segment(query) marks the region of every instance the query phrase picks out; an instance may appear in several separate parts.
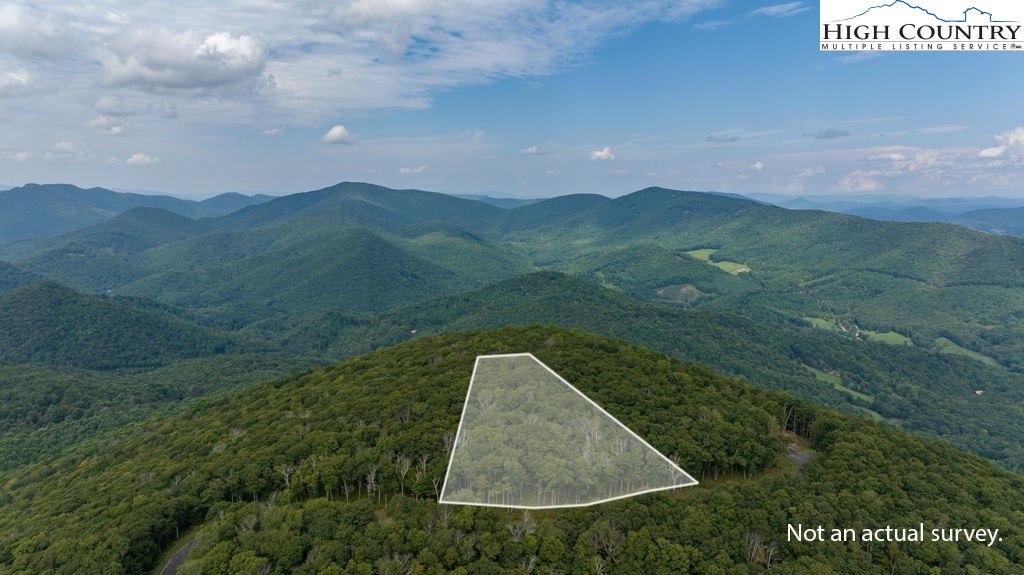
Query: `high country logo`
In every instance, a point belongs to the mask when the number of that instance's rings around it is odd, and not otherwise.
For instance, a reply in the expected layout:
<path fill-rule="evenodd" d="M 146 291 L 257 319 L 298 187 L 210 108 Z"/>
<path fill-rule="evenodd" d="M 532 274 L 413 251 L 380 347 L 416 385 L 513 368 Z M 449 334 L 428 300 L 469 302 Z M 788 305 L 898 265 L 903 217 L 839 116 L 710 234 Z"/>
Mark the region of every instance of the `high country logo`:
<path fill-rule="evenodd" d="M 1024 51 L 1024 3 L 1020 0 L 897 0 L 882 4 L 875 0 L 821 0 L 820 33 L 820 51 L 877 51 L 881 50 L 956 51 Z"/>

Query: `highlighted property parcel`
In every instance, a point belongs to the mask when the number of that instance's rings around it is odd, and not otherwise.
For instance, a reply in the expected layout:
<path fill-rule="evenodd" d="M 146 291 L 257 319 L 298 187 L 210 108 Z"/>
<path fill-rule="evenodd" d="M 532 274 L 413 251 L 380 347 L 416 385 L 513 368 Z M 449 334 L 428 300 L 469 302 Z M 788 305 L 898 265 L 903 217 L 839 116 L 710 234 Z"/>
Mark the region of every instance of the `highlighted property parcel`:
<path fill-rule="evenodd" d="M 475 365 L 440 498 L 440 503 L 498 507 L 536 509 L 586 506 L 651 492 L 697 485 L 696 480 L 531 354 L 478 356 Z"/>

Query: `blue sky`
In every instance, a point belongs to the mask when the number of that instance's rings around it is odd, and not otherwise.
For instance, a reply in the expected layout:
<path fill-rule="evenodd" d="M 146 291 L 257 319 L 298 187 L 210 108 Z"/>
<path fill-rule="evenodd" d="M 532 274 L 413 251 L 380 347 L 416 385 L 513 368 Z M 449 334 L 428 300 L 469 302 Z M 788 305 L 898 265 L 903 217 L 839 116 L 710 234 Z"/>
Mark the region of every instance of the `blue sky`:
<path fill-rule="evenodd" d="M 1024 53 L 819 53 L 817 43 L 818 3 L 710 0 L 599 2 L 532 0 L 312 0 L 300 4 L 270 0 L 232 0 L 219 3 L 104 1 L 85 6 L 42 0 L 0 6 L 0 183 L 62 182 L 203 197 L 225 191 L 297 192 L 351 180 L 442 191 L 526 197 L 581 192 L 621 195 L 652 184 L 681 189 L 798 194 L 909 194 L 923 196 L 1024 196 Z M 931 0 L 936 5 L 957 4 L 958 0 Z"/>

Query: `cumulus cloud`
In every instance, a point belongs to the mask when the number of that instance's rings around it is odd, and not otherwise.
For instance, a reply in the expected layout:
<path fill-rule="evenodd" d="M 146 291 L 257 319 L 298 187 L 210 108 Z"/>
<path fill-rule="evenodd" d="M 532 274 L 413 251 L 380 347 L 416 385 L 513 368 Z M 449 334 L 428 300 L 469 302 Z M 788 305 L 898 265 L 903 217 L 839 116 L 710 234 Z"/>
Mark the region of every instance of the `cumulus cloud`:
<path fill-rule="evenodd" d="M 42 7 L 30 4 L 24 5 L 12 2 L 0 3 L 0 53 L 9 53 L 26 62 L 51 62 L 63 60 L 72 57 L 78 47 L 77 39 L 71 32 L 75 27 Z"/>
<path fill-rule="evenodd" d="M 204 93 L 230 86 L 246 85 L 250 87 L 265 86 L 269 80 L 261 76 L 267 61 L 267 51 L 263 44 L 248 34 L 235 36 L 228 32 L 221 32 L 202 37 L 192 32 L 170 32 L 163 30 L 135 29 L 118 38 L 111 45 L 112 55 L 104 61 L 104 79 L 109 86 L 131 86 L 144 89 Z"/>
<path fill-rule="evenodd" d="M 757 161 L 748 167 L 752 170 L 758 172 L 762 171 L 764 169 L 765 165 L 762 161 Z"/>
<path fill-rule="evenodd" d="M 882 174 L 875 171 L 867 171 L 857 170 L 846 175 L 839 183 L 839 190 L 846 192 L 873 192 L 880 189 L 881 185 L 877 177 Z"/>
<path fill-rule="evenodd" d="M 403 167 L 398 170 L 402 174 L 420 174 L 424 172 L 429 168 L 425 165 L 419 165 L 419 166 L 412 168 Z"/>
<path fill-rule="evenodd" d="M 134 153 L 125 162 L 127 165 L 138 166 L 152 165 L 160 163 L 160 159 L 144 153 Z"/>
<path fill-rule="evenodd" d="M 332 127 L 321 139 L 322 142 L 330 144 L 349 143 L 351 142 L 351 135 L 345 126 L 340 124 Z"/>
<path fill-rule="evenodd" d="M 849 131 L 831 128 L 827 128 L 811 134 L 804 134 L 816 139 L 836 139 L 849 137 L 851 135 Z"/>
<path fill-rule="evenodd" d="M 259 134 L 264 136 L 273 137 L 279 136 L 283 134 L 284 130 L 278 127 L 262 130 Z M 324 136 L 326 139 L 327 135 Z"/>
<path fill-rule="evenodd" d="M 98 133 L 103 135 L 114 136 L 122 135 L 129 122 L 123 117 L 106 115 L 102 114 L 89 122 L 88 126 Z"/>
<path fill-rule="evenodd" d="M 1007 146 L 1024 146 L 1024 127 L 1017 127 L 1012 130 L 995 136 L 996 140 Z"/>
<path fill-rule="evenodd" d="M 539 155 L 545 153 L 543 149 L 536 145 L 532 145 L 519 151 L 521 155 Z"/>
<path fill-rule="evenodd" d="M 986 158 L 996 158 L 1001 156 L 1007 151 L 1008 147 L 1006 146 L 998 146 L 996 147 L 988 148 L 984 149 L 979 152 L 979 157 Z"/>
<path fill-rule="evenodd" d="M 589 158 L 592 160 L 602 160 L 606 161 L 615 159 L 615 155 L 610 147 L 605 147 L 602 149 L 589 152 Z"/>
<path fill-rule="evenodd" d="M 752 16 L 763 16 L 780 18 L 792 16 L 812 9 L 808 6 L 804 6 L 802 2 L 790 2 L 786 3 L 766 6 L 754 10 L 749 14 Z"/>
<path fill-rule="evenodd" d="M 798 177 L 805 178 L 823 174 L 826 173 L 826 169 L 822 166 L 817 166 L 811 167 L 805 169 L 798 174 Z"/>
<path fill-rule="evenodd" d="M 55 144 L 51 150 L 42 152 L 36 150 L 4 151 L 0 152 L 2 157 L 20 162 L 37 161 L 41 160 L 46 162 L 67 163 L 77 163 L 89 160 L 92 156 L 88 151 L 79 149 L 73 142 L 62 141 Z"/>
<path fill-rule="evenodd" d="M 979 152 L 979 157 L 991 159 L 1000 157 L 1013 148 L 1024 148 L 1024 127 L 1019 126 L 1011 130 L 994 136 L 995 140 L 1001 145 L 984 149 Z"/>

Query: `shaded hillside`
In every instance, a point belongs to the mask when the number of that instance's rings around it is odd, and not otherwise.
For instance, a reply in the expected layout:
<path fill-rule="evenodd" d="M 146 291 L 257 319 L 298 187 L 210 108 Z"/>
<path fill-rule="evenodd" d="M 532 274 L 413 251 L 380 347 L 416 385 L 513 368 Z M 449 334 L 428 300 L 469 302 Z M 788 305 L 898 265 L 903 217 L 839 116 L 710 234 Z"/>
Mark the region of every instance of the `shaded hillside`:
<path fill-rule="evenodd" d="M 709 250 L 708 263 L 742 269 L 760 288 L 759 292 L 713 300 L 724 309 L 743 309 L 754 315 L 766 307 L 796 316 L 839 317 L 882 331 L 896 329 L 910 334 L 917 346 L 937 348 L 936 340 L 943 337 L 1019 371 L 1024 368 L 1024 289 L 1024 239 L 987 235 L 954 225 L 883 222 L 826 212 L 794 211 L 718 195 L 650 188 L 586 209 L 555 224 L 545 224 L 508 233 L 509 240 L 520 244 L 548 267 L 560 268 L 587 251 L 603 251 L 639 243 L 653 243 L 673 250 Z"/>
<path fill-rule="evenodd" d="M 396 224 L 407 224 L 430 221 L 440 221 L 471 228 L 501 213 L 503 209 L 484 203 L 438 193 L 415 190 L 396 190 L 366 183 L 345 182 L 324 189 L 286 196 L 240 210 L 221 219 L 221 225 L 233 228 L 248 228 L 280 222 L 313 212 L 329 209 L 339 209 L 364 226 L 387 228 Z"/>
<path fill-rule="evenodd" d="M 705 368 L 576 331 L 513 328 L 490 332 L 441 336 L 375 352 L 334 367 L 296 375 L 190 407 L 185 413 L 126 430 L 121 438 L 78 449 L 57 460 L 0 473 L 0 573 L 146 573 L 180 531 L 202 524 L 184 572 L 364 573 L 405 572 L 477 574 L 511 572 L 526 563 L 540 572 L 586 572 L 596 566 L 610 573 L 757 573 L 769 566 L 781 573 L 928 573 L 930 569 L 1019 574 L 1024 555 L 1024 536 L 1016 519 L 1024 510 L 1024 481 L 979 459 L 879 426 L 835 414 L 716 375 Z M 437 506 L 436 492 L 446 466 L 445 437 L 454 433 L 475 355 L 528 350 L 702 480 L 704 485 L 674 493 L 660 492 L 591 508 L 526 515 L 497 510 Z M 787 524 L 869 527 L 918 524 L 999 528 L 1002 541 L 991 547 L 970 543 L 905 545 L 815 544 L 786 542 Z M 799 477 L 781 455 L 789 441 L 805 442 L 818 453 Z"/>
<path fill-rule="evenodd" d="M 201 201 L 200 205 L 218 210 L 225 214 L 233 212 L 243 208 L 269 201 L 277 197 L 264 194 L 256 194 L 248 195 L 235 192 L 227 192 Z"/>
<path fill-rule="evenodd" d="M 733 313 L 677 309 L 651 304 L 558 273 L 544 272 L 521 277 L 479 290 L 394 309 L 379 316 L 359 315 L 338 310 L 315 314 L 298 322 L 269 321 L 252 326 L 289 350 L 337 359 L 417 337 L 452 330 L 493 329 L 508 325 L 545 324 L 572 327 L 623 339 L 683 359 L 705 363 L 726 374 L 740 376 L 760 386 L 780 390 L 842 410 L 888 421 L 909 430 L 942 437 L 960 448 L 987 456 L 1014 470 L 1024 469 L 1024 449 L 1021 444 L 1024 391 L 1024 377 L 956 356 L 947 356 L 909 347 L 862 341 L 800 325 L 776 316 L 755 320 Z M 984 417 L 985 427 L 961 425 Z M 973 394 L 979 385 L 987 391 L 982 397 Z"/>
<path fill-rule="evenodd" d="M 333 306 L 356 310 L 375 311 L 442 293 L 458 280 L 456 274 L 436 264 L 416 256 L 362 228 L 338 229 L 330 227 L 282 225 L 248 231 L 219 232 L 191 240 L 161 247 L 146 254 L 146 265 L 153 270 L 169 270 L 153 273 L 125 287 L 123 293 L 147 296 L 185 307 L 220 309 L 219 313 L 230 321 L 246 323 L 252 319 L 280 314 L 304 313 Z"/>
<path fill-rule="evenodd" d="M 15 363 L 27 362 L 98 369 L 159 366 L 181 359 L 224 353 L 238 346 L 233 337 L 197 327 L 171 317 L 122 305 L 102 297 L 82 295 L 55 283 L 37 283 L 0 294 L 0 360 Z"/>
<path fill-rule="evenodd" d="M 0 293 L 5 291 L 33 283 L 42 279 L 36 274 L 26 271 L 4 261 L 0 261 Z"/>
<path fill-rule="evenodd" d="M 990 209 L 978 210 L 965 213 L 955 218 L 954 222 L 977 230 L 995 234 L 1007 234 L 1024 238 L 1024 208 L 1007 208 L 1005 209 Z"/>
<path fill-rule="evenodd" d="M 190 217 L 213 216 L 223 214 L 223 210 L 202 205 L 198 202 L 163 196 L 116 192 L 102 188 L 83 189 L 69 184 L 28 184 L 24 186 L 0 192 L 0 243 L 30 238 L 50 236 L 96 224 L 133 207 L 149 207 L 160 208 Z"/>
<path fill-rule="evenodd" d="M 225 355 L 186 360 L 148 371 L 117 372 L 48 367 L 40 365 L 12 365 L 0 363 L 0 469 L 7 469 L 52 457 L 81 442 L 93 440 L 129 423 L 140 421 L 160 413 L 167 413 L 187 401 L 264 381 L 312 365 L 309 360 L 291 359 L 271 354 L 256 355 Z"/>
<path fill-rule="evenodd" d="M 104 292 L 148 275 L 140 256 L 144 251 L 161 244 L 177 242 L 202 234 L 210 228 L 207 224 L 161 209 L 144 207 L 129 209 L 100 224 L 48 238 L 28 240 L 0 247 L 0 257 L 7 257 L 29 270 L 35 270 L 82 290 Z"/>

